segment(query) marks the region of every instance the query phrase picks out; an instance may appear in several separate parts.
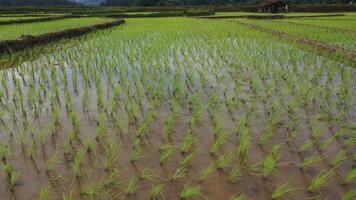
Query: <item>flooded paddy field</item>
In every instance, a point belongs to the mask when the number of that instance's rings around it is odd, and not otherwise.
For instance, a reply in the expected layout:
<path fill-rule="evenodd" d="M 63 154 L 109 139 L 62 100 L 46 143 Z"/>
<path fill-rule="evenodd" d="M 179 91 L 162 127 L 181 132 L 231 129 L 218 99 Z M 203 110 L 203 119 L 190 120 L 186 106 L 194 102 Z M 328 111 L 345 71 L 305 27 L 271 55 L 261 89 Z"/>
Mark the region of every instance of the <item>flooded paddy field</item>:
<path fill-rule="evenodd" d="M 41 54 L 37 59 L 20 64 L 0 71 L 0 148 L 1 166 L 0 179 L 1 199 L 219 199 L 354 199 L 356 194 L 356 142 L 356 89 L 355 68 L 334 60 L 329 57 L 323 57 L 282 42 L 269 35 L 229 21 L 185 18 L 127 19 L 124 25 L 111 29 L 97 32 L 75 40 L 68 40 L 68 44 L 54 52 Z"/>

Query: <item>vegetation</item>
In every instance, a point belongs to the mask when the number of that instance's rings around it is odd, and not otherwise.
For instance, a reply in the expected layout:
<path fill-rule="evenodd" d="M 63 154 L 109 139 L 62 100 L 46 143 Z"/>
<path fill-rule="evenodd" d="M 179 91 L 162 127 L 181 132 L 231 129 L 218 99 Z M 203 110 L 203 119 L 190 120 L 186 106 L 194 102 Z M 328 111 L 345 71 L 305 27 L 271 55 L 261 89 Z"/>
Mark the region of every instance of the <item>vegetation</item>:
<path fill-rule="evenodd" d="M 280 40 L 268 33 L 253 29 L 234 20 L 179 17 L 161 18 L 128 18 L 125 25 L 91 33 L 85 36 L 1 56 L 1 63 L 7 63 L 0 71 L 0 152 L 2 199 L 27 199 L 31 197 L 42 199 L 152 199 L 229 199 L 233 200 L 252 199 L 311 199 L 353 199 L 355 182 L 355 122 L 354 118 L 356 97 L 355 69 L 335 56 L 319 55 L 314 51 Z M 285 29 L 302 34 L 306 31 L 314 37 L 324 37 L 320 27 L 308 29 L 310 25 L 292 25 L 266 20 L 261 21 L 242 19 L 238 21 L 266 26 L 270 23 L 277 29 Z M 27 24 L 30 29 L 21 29 L 26 25 L 17 25 L 12 34 L 39 34 L 40 23 Z M 66 24 L 70 20 L 90 23 L 103 20 L 97 17 L 60 20 L 42 24 Z M 49 31 L 58 31 L 58 27 L 48 26 Z M 349 35 L 345 31 L 331 34 Z M 4 28 L 10 36 L 11 29 Z"/>

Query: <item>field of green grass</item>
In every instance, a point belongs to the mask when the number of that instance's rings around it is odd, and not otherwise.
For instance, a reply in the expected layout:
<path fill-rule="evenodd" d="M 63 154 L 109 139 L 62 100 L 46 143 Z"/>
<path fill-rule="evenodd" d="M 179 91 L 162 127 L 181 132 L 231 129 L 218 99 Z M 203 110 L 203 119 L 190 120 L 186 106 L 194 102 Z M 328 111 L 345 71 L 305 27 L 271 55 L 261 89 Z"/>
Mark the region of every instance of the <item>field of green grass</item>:
<path fill-rule="evenodd" d="M 294 20 L 204 19 L 190 17 L 128 18 L 124 25 L 91 33 L 85 36 L 50 44 L 54 47 L 42 46 L 0 57 L 1 62 L 17 63 L 0 71 L 0 183 L 2 187 L 0 199 L 61 199 L 65 200 L 80 199 L 114 200 L 118 199 L 185 200 L 192 199 L 215 200 L 273 200 L 330 199 L 355 200 L 356 194 L 356 69 L 332 54 L 320 54 L 309 46 L 296 45 L 288 41 L 284 41 L 265 31 L 254 29 L 244 24 L 253 24 L 295 36 L 344 47 L 351 52 L 356 50 L 356 42 L 351 31 L 340 31 L 311 24 L 294 24 Z M 103 18 L 79 18 L 29 24 L 0 26 L 0 40 L 14 39 L 24 35 L 35 35 L 111 21 Z M 250 13 L 235 13 L 245 15 Z"/>
<path fill-rule="evenodd" d="M 331 28 L 335 28 L 343 30 L 348 30 L 355 31 L 356 33 L 356 15 L 352 13 L 345 13 L 345 16 L 329 17 L 306 18 L 290 19 L 283 20 L 286 21 L 303 24 L 318 26 Z"/>
<path fill-rule="evenodd" d="M 42 22 L 27 24 L 18 24 L 4 25 L 0 25 L 0 41 L 16 39 L 23 35 L 30 35 L 34 36 L 47 33 L 62 31 L 68 29 L 84 27 L 91 26 L 97 24 L 114 21 L 115 19 L 95 17 L 90 17 L 86 18 L 72 18 L 46 22 Z"/>
<path fill-rule="evenodd" d="M 33 17 L 21 16 L 13 17 L 7 16 L 9 17 L 5 16 L 0 16 L 0 22 L 3 21 L 11 21 L 20 20 L 24 20 L 37 18 L 39 17 Z"/>
<path fill-rule="evenodd" d="M 346 25 L 343 29 L 336 29 L 340 27 L 341 23 L 336 27 L 332 23 L 328 23 L 328 20 L 320 20 L 319 24 L 313 24 L 314 20 L 306 20 L 305 24 L 298 22 L 302 20 L 293 20 L 289 19 L 281 20 L 262 20 L 242 19 L 238 19 L 238 21 L 261 26 L 269 29 L 278 31 L 292 35 L 310 40 L 318 41 L 327 44 L 334 45 L 352 50 L 356 50 L 356 32 L 346 31 L 342 30 L 347 28 L 350 27 Z M 352 23 L 350 26 L 353 27 Z M 347 24 L 345 21 L 344 24 Z"/>

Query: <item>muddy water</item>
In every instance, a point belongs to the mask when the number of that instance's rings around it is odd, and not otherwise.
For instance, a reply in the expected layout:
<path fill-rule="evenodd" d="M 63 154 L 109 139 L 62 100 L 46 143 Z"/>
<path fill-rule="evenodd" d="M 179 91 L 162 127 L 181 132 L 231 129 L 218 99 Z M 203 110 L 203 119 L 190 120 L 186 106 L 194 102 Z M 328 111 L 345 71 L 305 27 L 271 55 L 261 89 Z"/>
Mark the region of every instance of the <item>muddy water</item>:
<path fill-rule="evenodd" d="M 311 125 L 318 114 L 326 114 L 317 101 L 305 105 L 299 104 L 293 110 L 297 115 L 298 135 L 287 144 L 290 132 L 288 126 L 294 116 L 285 108 L 294 96 L 302 95 L 299 85 L 293 85 L 292 79 L 316 87 L 325 80 L 313 81 L 306 78 L 316 76 L 315 71 L 321 67 L 320 58 L 298 52 L 302 59 L 308 60 L 290 67 L 294 72 L 283 67 L 283 62 L 272 62 L 275 49 L 271 48 L 269 53 L 258 50 L 256 40 L 232 40 L 249 49 L 236 50 L 229 40 L 222 39 L 215 48 L 208 40 L 202 40 L 199 34 L 188 42 L 193 46 L 182 46 L 178 40 L 164 40 L 164 34 L 152 32 L 146 36 L 150 42 L 138 38 L 111 40 L 104 37 L 93 43 L 42 57 L 33 62 L 24 63 L 19 67 L 0 71 L 2 81 L 0 90 L 4 92 L 0 106 L 4 114 L 2 118 L 5 123 L 0 125 L 0 143 L 9 145 L 10 154 L 6 161 L 20 174 L 14 189 L 10 190 L 5 172 L 0 172 L 1 199 L 37 199 L 42 188 L 48 187 L 51 199 L 62 199 L 62 195 L 73 192 L 74 199 L 149 199 L 152 184 L 164 184 L 163 196 L 167 199 L 177 199 L 185 185 L 200 186 L 202 195 L 191 199 L 227 199 L 235 193 L 241 193 L 249 199 L 269 199 L 277 187 L 287 183 L 292 192 L 287 193 L 282 199 L 312 199 L 319 195 L 321 199 L 340 199 L 346 191 L 356 187 L 355 179 L 347 185 L 342 185 L 342 178 L 356 165 L 350 156 L 355 153 L 355 144 L 343 145 L 350 134 L 333 140 L 326 150 L 319 151 L 319 144 L 331 137 L 346 123 L 354 123 L 354 119 L 345 117 L 337 123 L 333 120 L 319 120 L 327 126 L 316 142 L 303 152 L 299 152 L 302 145 L 312 137 Z M 234 166 L 239 163 L 238 149 L 238 133 L 236 125 L 240 119 L 249 116 L 247 126 L 251 134 L 251 145 L 247 159 L 248 167 L 256 165 L 255 169 L 242 174 L 235 183 L 229 182 L 229 175 Z M 174 146 L 174 153 L 164 164 L 160 164 L 160 147 L 164 144 L 162 135 L 172 108 L 172 103 L 179 82 L 184 92 L 178 97 L 182 99 L 168 142 Z M 139 160 L 131 162 L 130 158 L 136 137 L 145 119 L 152 110 L 156 113 L 139 145 L 141 153 Z M 264 160 L 269 154 L 274 144 L 281 144 L 280 154 L 275 170 L 267 177 L 262 177 Z M 215 169 L 205 181 L 199 181 L 201 171 L 211 163 L 216 163 L 220 156 L 232 151 L 232 157 L 223 169 Z M 80 122 L 80 131 L 76 138 L 70 138 L 72 123 L 66 107 L 66 91 Z M 335 173 L 316 193 L 307 192 L 312 179 L 322 172 L 331 170 Z M 193 152 L 194 156 L 183 177 L 173 181 L 171 177 L 183 158 Z M 211 153 L 211 149 L 217 138 L 216 123 L 230 135 L 215 156 Z M 273 127 L 273 136 L 263 144 L 258 143 L 274 113 L 278 113 L 278 122 Z M 188 153 L 182 154 L 179 150 L 186 134 L 193 131 L 197 142 Z M 323 158 L 310 168 L 303 170 L 299 167 L 305 158 L 314 154 Z M 254 63 L 246 57 L 234 60 L 234 56 L 250 52 L 260 56 L 266 63 Z M 137 181 L 135 193 L 127 196 L 123 189 L 132 176 Z M 53 108 L 58 108 L 60 125 L 54 134 L 51 130 Z M 348 156 L 338 167 L 330 165 L 342 147 Z M 111 169 L 105 167 L 110 146 L 114 146 L 116 158 Z M 200 106 L 202 110 L 196 126 L 190 128 L 189 124 L 195 109 Z M 74 174 L 75 157 L 84 154 L 80 167 L 80 177 Z M 152 179 L 138 179 L 143 169 L 151 169 L 155 175 Z M 104 136 L 96 140 L 97 129 L 101 120 L 104 116 Z M 117 101 L 117 109 L 113 111 L 112 103 L 114 92 L 119 86 L 121 91 Z M 84 87 L 88 87 L 88 111 L 83 110 Z M 98 82 L 102 90 L 103 108 L 98 108 Z M 159 53 L 150 52 L 150 46 L 158 43 L 163 50 Z M 131 119 L 128 110 L 137 105 L 136 120 Z M 242 88 L 231 105 L 226 101 L 233 96 L 237 87 Z M 331 102 L 336 101 L 336 94 L 339 90 L 340 80 L 337 80 Z M 217 92 L 217 108 L 212 109 L 211 98 Z M 53 170 L 46 171 L 46 167 L 55 154 Z M 341 70 L 350 68 L 339 65 L 335 76 L 340 79 Z M 325 74 L 331 67 L 331 63 L 324 60 L 323 65 Z M 273 66 L 264 73 L 258 70 L 267 63 Z M 59 93 L 59 103 L 52 97 L 57 86 Z M 74 77 L 77 72 L 78 93 L 75 92 Z M 350 80 L 349 86 L 352 94 L 356 82 Z M 189 104 L 193 96 L 197 97 L 198 104 Z M 267 96 L 268 83 L 272 85 L 271 96 Z M 43 129 L 43 143 L 40 142 L 39 128 Z M 350 114 L 356 110 L 353 97 Z M 35 117 L 34 104 L 38 108 L 39 118 Z M 118 173 L 108 185 L 109 176 Z M 85 149 L 88 143 L 94 148 L 89 151 Z M 30 153 L 35 143 L 35 150 L 31 159 Z M 109 49 L 110 43 L 121 44 Z M 21 104 L 21 95 L 23 99 L 25 116 Z M 342 106 L 335 106 L 335 111 L 340 111 Z M 281 107 L 273 106 L 279 100 Z M 320 97 L 321 104 L 328 101 Z M 308 69 L 308 76 L 301 74 Z M 178 84 L 174 80 L 179 73 Z M 279 46 L 293 52 L 289 47 Z M 31 94 L 37 94 L 31 101 Z M 162 91 L 162 96 L 157 95 L 158 91 Z M 112 82 L 108 81 L 112 73 Z M 283 91 L 283 86 L 290 91 Z"/>

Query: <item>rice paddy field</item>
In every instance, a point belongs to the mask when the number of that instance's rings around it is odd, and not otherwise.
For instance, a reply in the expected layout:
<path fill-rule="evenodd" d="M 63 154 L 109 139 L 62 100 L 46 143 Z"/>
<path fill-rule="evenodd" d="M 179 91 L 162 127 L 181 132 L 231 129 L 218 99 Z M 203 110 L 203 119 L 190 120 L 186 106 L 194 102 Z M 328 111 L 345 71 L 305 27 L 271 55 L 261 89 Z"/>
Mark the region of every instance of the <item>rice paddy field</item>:
<path fill-rule="evenodd" d="M 265 32 L 253 29 L 243 24 L 253 24 L 344 48 L 351 52 L 355 51 L 356 40 L 351 25 L 334 26 L 326 21 L 314 27 L 314 18 L 299 20 L 206 19 L 182 17 L 125 19 L 126 23 L 117 27 L 92 33 L 82 37 L 63 41 L 54 50 L 42 52 L 40 48 L 28 50 L 28 54 L 39 55 L 33 60 L 19 53 L 2 57 L 6 59 L 23 61 L 0 71 L 0 189 L 1 199 L 61 199 L 65 200 L 80 199 L 173 199 L 208 199 L 212 200 L 277 199 L 354 200 L 356 196 L 356 72 L 354 65 L 327 54 L 320 54 L 310 47 L 304 48 Z M 39 34 L 48 31 L 57 31 L 62 28 L 102 22 L 101 18 L 82 18 L 20 25 L 6 25 L 0 29 L 0 40 L 16 38 L 23 34 Z"/>
<path fill-rule="evenodd" d="M 16 39 L 23 35 L 29 35 L 34 36 L 42 34 L 61 31 L 74 28 L 78 28 L 85 27 L 98 24 L 102 24 L 102 23 L 114 21 L 114 19 L 97 17 L 90 17 L 86 18 L 73 18 L 44 22 L 39 22 L 27 24 L 18 24 L 4 25 L 0 25 L 0 41 L 10 40 L 12 39 Z"/>

